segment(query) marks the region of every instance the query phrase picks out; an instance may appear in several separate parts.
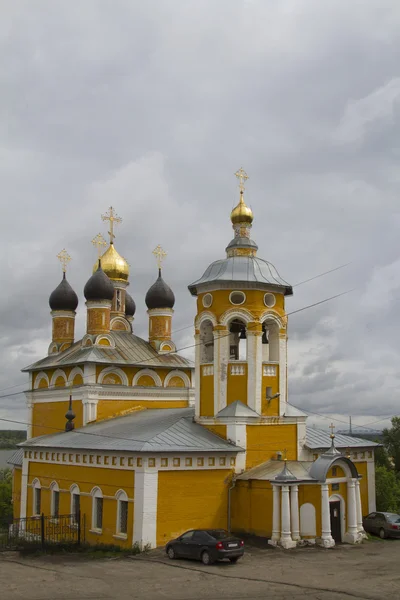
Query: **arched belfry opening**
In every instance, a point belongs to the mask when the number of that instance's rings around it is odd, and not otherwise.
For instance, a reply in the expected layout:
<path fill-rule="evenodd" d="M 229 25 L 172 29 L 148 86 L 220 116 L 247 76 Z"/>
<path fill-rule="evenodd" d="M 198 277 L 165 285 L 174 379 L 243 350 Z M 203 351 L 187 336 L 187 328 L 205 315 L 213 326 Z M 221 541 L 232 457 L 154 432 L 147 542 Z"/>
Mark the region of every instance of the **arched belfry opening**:
<path fill-rule="evenodd" d="M 268 319 L 262 323 L 262 358 L 263 362 L 279 362 L 279 328 L 278 324 L 274 321 Z"/>
<path fill-rule="evenodd" d="M 233 361 L 234 360 L 243 361 L 247 361 L 247 333 L 246 324 L 242 319 L 235 318 L 230 322 L 229 327 L 229 360 Z"/>
<path fill-rule="evenodd" d="M 200 360 L 201 364 L 213 363 L 214 359 L 214 342 L 213 325 L 210 320 L 204 320 L 200 326 Z"/>

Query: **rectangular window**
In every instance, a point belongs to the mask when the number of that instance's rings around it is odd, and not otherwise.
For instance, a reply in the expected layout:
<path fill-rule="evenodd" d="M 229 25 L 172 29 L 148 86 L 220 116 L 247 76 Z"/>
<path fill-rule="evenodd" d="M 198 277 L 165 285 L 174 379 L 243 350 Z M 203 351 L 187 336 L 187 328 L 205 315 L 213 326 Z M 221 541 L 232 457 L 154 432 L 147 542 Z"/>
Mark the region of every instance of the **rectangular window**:
<path fill-rule="evenodd" d="M 52 517 L 56 519 L 59 515 L 59 491 L 53 490 L 52 493 Z"/>
<path fill-rule="evenodd" d="M 34 488 L 34 515 L 40 515 L 41 513 L 41 489 L 39 488 Z"/>
<path fill-rule="evenodd" d="M 339 483 L 336 483 L 332 484 L 332 491 L 339 491 L 340 487 Z"/>
<path fill-rule="evenodd" d="M 80 508 L 80 495 L 78 494 L 73 494 L 72 497 L 72 507 L 73 523 L 76 524 L 79 522 Z"/>
<path fill-rule="evenodd" d="M 101 530 L 102 528 L 103 514 L 103 498 L 98 497 L 94 499 L 94 507 L 95 511 L 94 518 L 94 527 Z"/>
<path fill-rule="evenodd" d="M 126 501 L 120 500 L 119 503 L 119 524 L 118 522 L 119 529 L 118 533 L 125 534 L 127 534 L 128 516 L 128 502 Z"/>
<path fill-rule="evenodd" d="M 337 469 L 338 468 L 334 467 L 332 469 L 332 476 L 335 477 L 337 476 Z"/>

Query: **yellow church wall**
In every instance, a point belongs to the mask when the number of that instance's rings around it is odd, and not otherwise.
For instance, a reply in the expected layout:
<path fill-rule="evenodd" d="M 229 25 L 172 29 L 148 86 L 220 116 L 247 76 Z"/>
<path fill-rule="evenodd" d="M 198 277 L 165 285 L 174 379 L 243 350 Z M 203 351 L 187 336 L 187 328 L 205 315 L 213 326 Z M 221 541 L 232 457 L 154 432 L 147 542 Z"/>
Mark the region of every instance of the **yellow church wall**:
<path fill-rule="evenodd" d="M 12 496 L 13 514 L 14 518 L 19 518 L 20 516 L 21 491 L 22 469 L 18 467 L 14 467 L 13 471 L 12 488 Z"/>
<path fill-rule="evenodd" d="M 197 528 L 227 528 L 227 510 L 228 484 L 225 480 L 230 479 L 231 471 L 226 469 L 213 471 L 207 470 L 201 471 L 159 472 L 158 485 L 157 532 L 157 545 L 163 545 L 170 539 L 178 536 L 188 529 Z"/>
<path fill-rule="evenodd" d="M 97 407 L 97 421 L 122 415 L 126 411 L 138 407 L 150 409 L 171 408 L 184 408 L 188 407 L 188 401 L 184 400 L 180 401 L 155 401 L 137 400 L 133 401 L 127 400 L 99 400 Z"/>
<path fill-rule="evenodd" d="M 32 437 L 36 437 L 42 435 L 47 435 L 56 433 L 65 428 L 66 420 L 65 415 L 69 406 L 69 401 L 64 401 L 60 402 L 56 402 L 34 403 L 32 413 Z M 76 428 L 83 426 L 83 408 L 81 400 L 72 400 L 72 409 L 76 416 L 74 423 Z"/>
<path fill-rule="evenodd" d="M 308 503 L 312 504 L 315 508 L 316 516 L 316 536 L 319 537 L 321 536 L 321 485 L 310 485 L 300 485 L 298 490 L 299 510 L 303 504 Z"/>
<path fill-rule="evenodd" d="M 365 516 L 369 513 L 369 507 L 368 484 L 368 464 L 365 460 L 365 462 L 359 462 L 355 463 L 358 473 L 362 476 L 360 480 L 360 491 L 362 507 L 362 515 Z"/>
<path fill-rule="evenodd" d="M 249 480 L 251 481 L 238 481 L 232 492 L 231 525 L 232 531 L 239 533 L 249 533 L 263 537 L 270 537 L 272 533 L 272 487 L 269 481 Z"/>
<path fill-rule="evenodd" d="M 295 424 L 290 424 L 286 425 L 280 424 L 276 425 L 247 425 L 246 429 L 247 435 L 246 469 L 251 468 L 274 457 L 278 451 L 283 453 L 286 449 L 286 455 L 288 460 L 297 460 L 297 428 Z"/>
<path fill-rule="evenodd" d="M 239 363 L 244 366 L 245 370 L 244 375 L 233 375 L 230 371 L 230 364 L 228 367 L 227 390 L 227 403 L 228 405 L 238 400 L 247 405 L 247 363 Z"/>
<path fill-rule="evenodd" d="M 273 399 L 268 401 L 266 398 L 266 388 L 269 387 L 271 388 L 271 396 L 273 396 L 279 392 L 279 365 L 276 365 L 277 372 L 277 376 L 262 376 L 262 392 L 261 390 L 262 405 L 261 410 L 263 415 L 270 416 L 279 416 L 279 397 Z"/>
<path fill-rule="evenodd" d="M 214 416 L 214 376 L 210 375 L 204 376 L 202 372 L 200 378 L 200 416 Z"/>
<path fill-rule="evenodd" d="M 132 545 L 134 506 L 133 502 L 128 502 L 128 529 L 127 540 L 115 538 L 117 522 L 117 500 L 114 495 L 120 490 L 124 490 L 131 501 L 134 497 L 134 481 L 135 475 L 134 471 L 120 470 L 82 466 L 37 463 L 33 461 L 29 463 L 28 485 L 37 477 L 42 487 L 41 498 L 41 508 L 46 517 L 51 515 L 51 495 L 50 486 L 53 481 L 58 484 L 60 492 L 59 514 L 71 514 L 71 500 L 70 487 L 74 484 L 78 485 L 81 495 L 80 500 L 82 516 L 85 515 L 85 541 L 92 544 L 105 543 L 128 547 Z M 100 487 L 103 494 L 103 522 L 102 533 L 91 532 L 92 520 L 92 498 L 90 493 L 94 487 Z M 28 486 L 27 502 L 27 516 L 33 515 L 33 493 L 32 488 Z"/>
<path fill-rule="evenodd" d="M 258 319 L 265 311 L 270 310 L 274 311 L 282 315 L 285 313 L 284 306 L 284 298 L 283 294 L 274 293 L 276 302 L 273 308 L 269 309 L 264 303 L 265 291 L 255 290 L 245 290 L 235 286 L 228 290 L 217 290 L 210 292 L 214 298 L 211 306 L 208 310 L 214 314 L 219 320 L 225 311 L 232 309 L 239 309 L 243 308 L 251 312 Z M 233 289 L 239 291 L 243 291 L 246 296 L 245 304 L 237 306 L 232 304 L 229 299 L 230 294 Z M 205 294 L 199 294 L 197 301 L 197 310 L 199 314 L 205 310 L 202 301 Z"/>
<path fill-rule="evenodd" d="M 160 378 L 163 385 L 167 375 L 174 369 L 162 368 L 156 368 L 150 364 L 136 367 L 129 367 L 121 366 L 115 367 L 122 370 L 126 374 L 128 381 L 128 385 L 132 385 L 134 377 L 141 371 L 146 369 L 150 369 L 155 371 Z M 103 365 L 96 365 L 96 381 L 98 381 L 101 372 L 107 367 Z M 191 380 L 191 369 L 177 369 L 186 375 Z M 155 385 L 153 381 L 150 377 L 146 376 L 148 378 L 147 382 L 138 384 L 139 385 L 148 385 L 153 386 Z"/>
<path fill-rule="evenodd" d="M 169 381 L 167 385 L 167 387 L 185 387 L 185 383 L 182 378 L 178 376 L 173 376 Z"/>
<path fill-rule="evenodd" d="M 204 427 L 208 429 L 214 433 L 222 438 L 226 439 L 227 437 L 227 426 L 225 425 L 204 425 Z"/>
<path fill-rule="evenodd" d="M 67 381 L 69 377 L 71 372 L 74 367 L 64 367 L 61 369 L 57 368 L 40 370 L 32 373 L 32 378 L 33 388 L 35 388 L 36 379 L 39 374 L 45 372 L 48 377 L 48 378 L 50 382 L 56 370 L 60 370 L 65 374 Z M 39 388 L 47 387 L 48 386 L 40 384 Z M 64 387 L 64 382 L 62 384 Z"/>
<path fill-rule="evenodd" d="M 156 386 L 156 382 L 155 382 L 154 378 L 149 375 L 141 375 L 137 381 L 136 385 L 141 386 L 152 387 Z"/>

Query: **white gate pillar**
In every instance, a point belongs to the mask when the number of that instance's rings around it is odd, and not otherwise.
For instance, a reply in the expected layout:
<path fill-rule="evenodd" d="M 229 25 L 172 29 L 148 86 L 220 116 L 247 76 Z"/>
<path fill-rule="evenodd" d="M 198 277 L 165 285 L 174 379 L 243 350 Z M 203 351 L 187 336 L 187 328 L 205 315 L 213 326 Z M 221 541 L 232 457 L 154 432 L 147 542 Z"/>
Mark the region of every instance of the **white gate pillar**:
<path fill-rule="evenodd" d="M 272 485 L 273 493 L 273 515 L 272 536 L 270 540 L 269 539 L 269 544 L 276 546 L 279 541 L 280 537 L 280 487 L 277 485 Z"/>
<path fill-rule="evenodd" d="M 290 489 L 291 493 L 291 521 L 292 539 L 296 541 L 300 540 L 299 514 L 298 495 L 298 485 L 292 485 Z"/>
<path fill-rule="evenodd" d="M 296 542 L 294 542 L 291 536 L 290 504 L 289 487 L 288 485 L 283 485 L 281 489 L 281 509 L 282 513 L 281 518 L 281 532 L 280 545 L 286 549 L 291 548 L 296 546 Z"/>
<path fill-rule="evenodd" d="M 330 508 L 329 501 L 329 485 L 325 483 L 321 485 L 321 512 L 322 530 L 322 534 L 320 540 L 318 540 L 318 544 L 326 548 L 335 547 L 335 542 L 331 534 Z"/>
<path fill-rule="evenodd" d="M 357 520 L 357 514 L 356 487 L 356 480 L 352 478 L 347 481 L 347 530 L 344 537 L 345 542 L 353 544 L 361 541 L 361 537 L 358 533 Z"/>

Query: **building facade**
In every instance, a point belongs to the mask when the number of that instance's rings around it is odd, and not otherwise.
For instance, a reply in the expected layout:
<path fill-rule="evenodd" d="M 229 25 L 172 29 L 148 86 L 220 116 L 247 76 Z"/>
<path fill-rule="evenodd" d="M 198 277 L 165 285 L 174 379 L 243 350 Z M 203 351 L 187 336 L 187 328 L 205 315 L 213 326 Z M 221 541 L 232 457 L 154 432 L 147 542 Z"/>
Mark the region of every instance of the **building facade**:
<path fill-rule="evenodd" d="M 211 264 L 188 289 L 197 299 L 194 342 L 195 364 L 179 355 L 171 334 L 175 296 L 163 278 L 160 263 L 158 277 L 145 296 L 149 320 L 148 341 L 133 335 L 134 301 L 127 291 L 130 267 L 115 249 L 113 225 L 118 220 L 112 208 L 105 217 L 110 222 L 110 243 L 85 286 L 87 325 L 83 339 L 74 342 L 74 321 L 79 300 L 65 277 L 50 297 L 53 332 L 48 356 L 26 368 L 30 383 L 27 398 L 30 420 L 28 439 L 14 457 L 14 516 L 51 515 L 85 513 L 88 522 L 87 541 L 156 547 L 187 530 L 198 528 L 223 528 L 269 537 L 270 543 L 288 548 L 304 543 L 316 543 L 329 548 L 339 541 L 357 543 L 363 539 L 362 517 L 375 509 L 374 442 L 307 428 L 307 416 L 288 402 L 287 363 L 288 321 L 285 304 L 293 289 L 269 262 L 257 257 L 257 246 L 251 236 L 253 213 L 244 200 L 245 172 L 238 170 L 240 198 L 231 215 L 233 238 L 226 248 L 226 257 Z M 155 252 L 160 262 L 164 253 L 158 246 Z"/>

